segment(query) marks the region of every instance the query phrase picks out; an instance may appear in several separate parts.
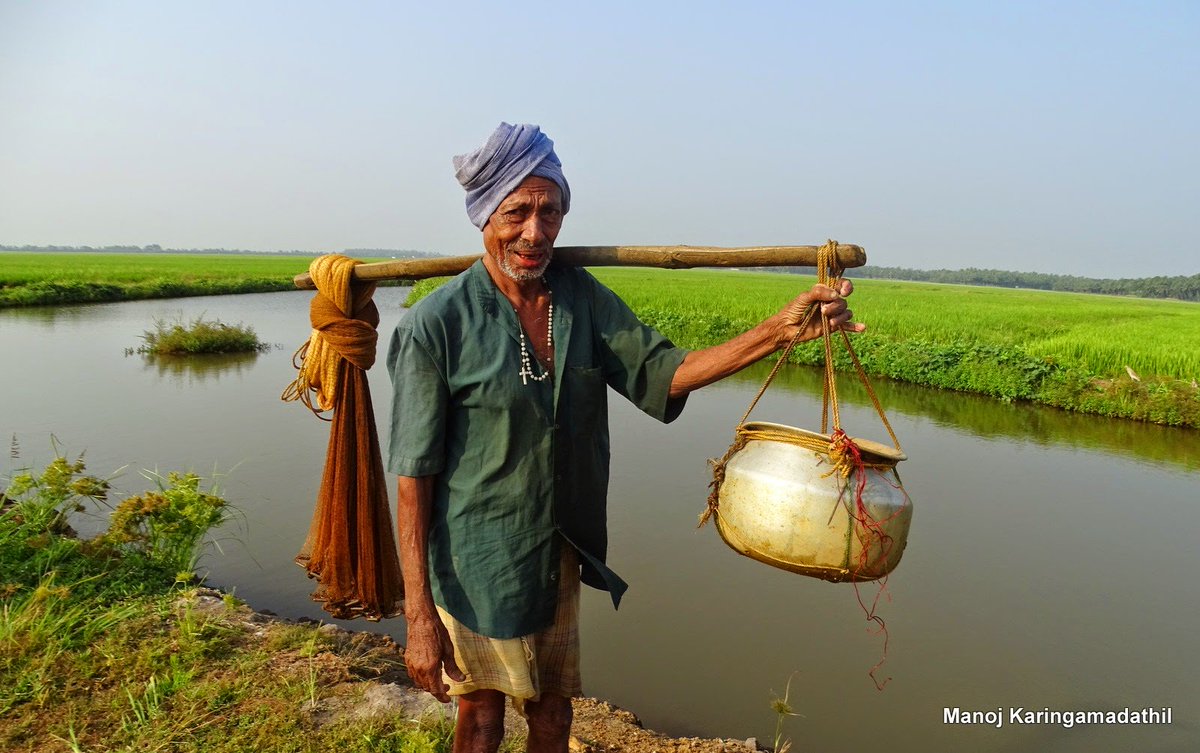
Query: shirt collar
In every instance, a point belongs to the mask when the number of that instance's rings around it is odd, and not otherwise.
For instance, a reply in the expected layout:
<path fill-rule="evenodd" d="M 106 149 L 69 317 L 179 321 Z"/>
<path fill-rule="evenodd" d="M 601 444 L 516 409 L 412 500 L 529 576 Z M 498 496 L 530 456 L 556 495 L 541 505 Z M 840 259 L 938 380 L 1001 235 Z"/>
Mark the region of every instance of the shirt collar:
<path fill-rule="evenodd" d="M 554 296 L 555 367 L 554 390 L 554 404 L 557 408 L 563 372 L 566 367 L 566 358 L 570 344 L 574 314 L 573 290 L 563 269 L 552 263 L 546 272 L 545 279 Z M 469 267 L 464 273 L 469 292 L 476 300 L 485 314 L 497 320 L 514 340 L 519 339 L 519 324 L 515 313 L 497 288 L 481 258 Z"/>

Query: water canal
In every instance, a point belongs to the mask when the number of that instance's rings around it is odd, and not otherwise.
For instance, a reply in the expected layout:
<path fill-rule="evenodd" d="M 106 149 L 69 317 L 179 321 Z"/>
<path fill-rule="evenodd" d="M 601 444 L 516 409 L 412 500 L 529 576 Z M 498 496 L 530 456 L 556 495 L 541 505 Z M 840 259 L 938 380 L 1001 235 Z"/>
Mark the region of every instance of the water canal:
<path fill-rule="evenodd" d="M 681 419 L 661 427 L 613 396 L 612 415 L 611 563 L 633 585 L 618 614 L 598 592 L 584 594 L 584 689 L 637 712 L 648 726 L 671 734 L 770 738 L 776 721 L 768 702 L 789 682 L 796 716 L 784 727 L 800 750 L 1007 750 L 1186 749 L 1200 738 L 1200 663 L 1192 649 L 1200 567 L 1200 434 L 886 383 L 877 386 L 910 459 L 900 470 L 916 507 L 909 547 L 880 609 L 891 634 L 885 691 L 878 692 L 866 674 L 882 651 L 879 636 L 869 633 L 850 586 L 829 584 L 765 567 L 728 550 L 712 528 L 695 530 L 710 479 L 706 458 L 721 456 L 765 371 L 760 367 L 694 395 Z M 277 396 L 292 377 L 291 353 L 308 335 L 306 294 L 300 292 L 0 311 L 0 436 L 17 444 L 0 471 L 48 461 L 53 435 L 69 455 L 86 450 L 89 470 L 100 475 L 124 467 L 115 485 L 125 494 L 148 488 L 139 469 L 217 472 L 223 492 L 244 514 L 204 562 L 211 581 L 255 605 L 287 616 L 323 616 L 307 597 L 311 584 L 291 561 L 306 532 L 325 448 L 327 426 Z M 260 355 L 155 362 L 124 353 L 157 318 L 188 319 L 200 316 L 253 324 L 262 338 L 284 347 Z M 815 429 L 820 417 L 819 374 L 791 368 L 778 378 L 754 417 Z M 1171 726 L 1012 725 L 1006 715 L 1011 707 L 1064 710 L 1174 709 Z M 846 384 L 842 417 L 851 434 L 886 438 L 861 394 Z M 946 725 L 944 708 L 1005 711 L 1003 727 Z M 404 290 L 380 290 L 384 337 L 400 316 Z M 387 377 L 381 363 L 370 376 L 381 420 L 387 408 Z M 400 621 L 381 626 L 403 637 Z"/>

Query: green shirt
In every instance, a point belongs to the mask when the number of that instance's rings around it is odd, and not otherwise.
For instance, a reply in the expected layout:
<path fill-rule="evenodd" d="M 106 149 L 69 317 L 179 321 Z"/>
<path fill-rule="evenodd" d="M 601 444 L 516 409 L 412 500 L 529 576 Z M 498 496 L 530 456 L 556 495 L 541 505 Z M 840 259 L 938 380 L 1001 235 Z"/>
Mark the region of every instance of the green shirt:
<path fill-rule="evenodd" d="M 387 360 L 394 387 L 388 468 L 403 476 L 436 476 L 429 540 L 430 580 L 435 601 L 472 630 L 489 637 L 508 638 L 533 633 L 551 624 L 555 612 L 561 541 L 570 542 L 581 554 L 583 582 L 611 593 L 615 607 L 627 585 L 604 564 L 607 545 L 606 517 L 609 453 L 606 386 L 610 386 L 648 414 L 667 423 L 679 415 L 686 398 L 668 399 L 669 385 L 686 352 L 638 320 L 623 301 L 583 269 L 550 267 L 545 274 L 553 299 L 554 379 L 521 383 L 519 325 L 514 309 L 494 285 L 483 263 L 479 262 L 417 304 L 401 321 L 393 334 Z"/>

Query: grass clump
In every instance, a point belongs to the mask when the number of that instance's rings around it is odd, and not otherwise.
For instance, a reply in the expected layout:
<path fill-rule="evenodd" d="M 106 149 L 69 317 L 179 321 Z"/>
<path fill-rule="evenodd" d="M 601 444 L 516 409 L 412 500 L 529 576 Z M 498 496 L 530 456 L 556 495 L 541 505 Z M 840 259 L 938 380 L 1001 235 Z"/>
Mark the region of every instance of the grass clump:
<path fill-rule="evenodd" d="M 270 350 L 270 345 L 259 340 L 253 328 L 244 324 L 231 325 L 215 320 L 206 320 L 201 316 L 188 323 L 178 321 L 171 323 L 161 319 L 155 319 L 155 329 L 143 332 L 144 345 L 137 350 L 141 353 L 155 355 L 183 355 L 256 352 Z"/>
<path fill-rule="evenodd" d="M 194 578 L 194 570 L 208 532 L 225 521 L 229 512 L 226 501 L 218 495 L 200 490 L 201 477 L 191 473 L 183 474 L 172 472 L 165 478 L 151 473 L 159 488 L 126 499 L 116 507 L 110 520 L 109 530 L 100 538 L 101 542 L 125 552 L 134 552 L 148 557 L 174 573 L 176 581 L 187 582 Z"/>
<path fill-rule="evenodd" d="M 176 562 L 138 540 L 119 545 L 104 537 L 81 541 L 68 524 L 70 514 L 83 510 L 86 501 L 105 502 L 110 489 L 108 481 L 86 474 L 82 456 L 73 462 L 59 456 L 38 474 L 28 470 L 13 477 L 4 494 L 4 506 L 0 516 L 0 653 L 0 715 L 26 703 L 41 708 L 79 679 L 62 670 L 74 664 L 79 651 L 87 651 L 95 642 L 142 612 L 144 598 L 166 592 L 175 580 Z M 171 505 L 150 515 L 155 519 L 168 519 L 177 513 Z M 224 512 L 211 519 L 211 526 L 224 521 Z"/>

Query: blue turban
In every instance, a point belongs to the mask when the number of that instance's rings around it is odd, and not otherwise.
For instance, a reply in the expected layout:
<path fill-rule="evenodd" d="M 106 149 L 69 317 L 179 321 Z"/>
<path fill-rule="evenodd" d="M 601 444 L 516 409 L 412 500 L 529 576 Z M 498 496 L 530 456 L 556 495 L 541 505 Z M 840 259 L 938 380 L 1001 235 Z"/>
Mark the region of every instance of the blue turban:
<path fill-rule="evenodd" d="M 570 189 L 561 169 L 561 163 L 553 149 L 553 141 L 543 133 L 537 125 L 525 124 L 512 125 L 502 122 L 481 147 L 467 154 L 455 156 L 453 160 L 457 179 L 467 192 L 466 209 L 471 222 L 482 230 L 496 209 L 525 178 L 532 176 L 543 177 L 556 183 L 561 190 L 562 208 L 564 215 L 570 208 Z"/>

